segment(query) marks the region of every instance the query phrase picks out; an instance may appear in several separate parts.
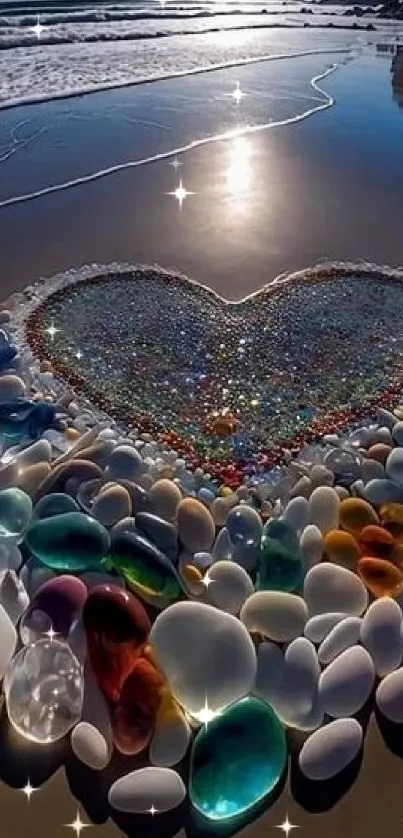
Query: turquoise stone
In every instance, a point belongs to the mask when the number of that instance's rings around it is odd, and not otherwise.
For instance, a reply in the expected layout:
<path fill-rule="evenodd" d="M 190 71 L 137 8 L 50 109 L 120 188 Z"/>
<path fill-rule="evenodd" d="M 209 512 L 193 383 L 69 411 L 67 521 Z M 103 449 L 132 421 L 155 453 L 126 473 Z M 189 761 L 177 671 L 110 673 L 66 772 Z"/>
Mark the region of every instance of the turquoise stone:
<path fill-rule="evenodd" d="M 247 697 L 230 706 L 205 726 L 200 729 L 194 740 L 191 756 L 189 794 L 193 806 L 209 820 L 222 821 L 243 815 L 273 791 L 283 774 L 287 760 L 287 750 L 285 732 L 277 716 L 268 704 L 255 697 Z"/>
<path fill-rule="evenodd" d="M 71 496 L 64 493 L 52 493 L 43 497 L 35 504 L 34 511 L 34 518 L 37 520 L 52 517 L 58 515 L 65 514 L 69 512 L 79 512 L 79 507 L 76 501 Z"/>
<path fill-rule="evenodd" d="M 303 581 L 303 568 L 297 535 L 292 527 L 284 521 L 278 520 L 272 520 L 266 525 L 262 539 L 258 567 L 256 590 L 277 590 L 287 592 L 294 591 L 300 587 Z"/>
<path fill-rule="evenodd" d="M 32 502 L 30 497 L 23 491 L 17 488 L 10 488 L 0 491 L 0 536 L 4 538 L 18 539 L 27 527 L 30 521 L 32 513 Z"/>
<path fill-rule="evenodd" d="M 147 601 L 162 600 L 166 602 L 174 602 L 182 595 L 182 589 L 178 575 L 171 561 L 150 541 L 141 534 L 133 531 L 124 531 L 113 537 L 111 556 L 113 566 L 122 575 L 130 589 Z"/>
<path fill-rule="evenodd" d="M 80 512 L 69 512 L 36 521 L 31 525 L 26 534 L 25 543 L 29 551 L 44 564 L 52 569 L 64 571 L 68 570 L 78 572 L 88 570 L 100 569 L 102 560 L 109 555 L 110 542 L 107 530 L 96 520 Z"/>

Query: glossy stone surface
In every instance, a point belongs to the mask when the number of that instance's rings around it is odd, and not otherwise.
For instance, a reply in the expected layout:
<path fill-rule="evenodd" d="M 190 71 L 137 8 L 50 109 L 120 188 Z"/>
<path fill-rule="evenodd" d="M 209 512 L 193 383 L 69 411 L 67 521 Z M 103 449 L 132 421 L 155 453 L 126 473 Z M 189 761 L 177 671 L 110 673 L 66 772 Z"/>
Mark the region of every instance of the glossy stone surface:
<path fill-rule="evenodd" d="M 73 730 L 71 736 L 71 745 L 73 752 L 78 759 L 93 770 L 101 770 L 105 768 L 110 759 L 110 750 L 104 737 L 100 731 L 95 727 L 87 722 L 80 722 Z"/>
<path fill-rule="evenodd" d="M 284 521 L 272 520 L 266 525 L 261 547 L 258 568 L 256 588 L 261 591 L 266 590 L 275 590 L 287 592 L 291 592 L 300 587 L 303 579 L 303 571 L 298 538 L 294 529 Z"/>
<path fill-rule="evenodd" d="M 53 742 L 61 738 L 80 720 L 83 700 L 83 678 L 82 667 L 66 643 L 55 640 L 40 640 L 33 644 L 22 648 L 10 664 L 4 679 L 4 692 L 7 712 L 10 722 L 24 738 L 43 744 Z"/>
<path fill-rule="evenodd" d="M 32 513 L 32 501 L 28 494 L 16 487 L 0 491 L 0 537 L 18 540 L 27 527 L 30 521 Z"/>
<path fill-rule="evenodd" d="M 7 439 L 15 441 L 28 437 L 32 439 L 38 439 L 47 428 L 51 427 L 55 419 L 55 410 L 54 406 L 45 402 L 33 402 L 22 399 L 16 399 L 0 404 L 0 431 Z"/>
<path fill-rule="evenodd" d="M 33 522 L 26 534 L 25 541 L 28 548 L 42 563 L 56 570 L 68 570 L 78 572 L 91 569 L 99 568 L 103 559 L 109 555 L 109 536 L 104 527 L 96 521 L 88 516 L 78 512 L 69 512 Z"/>
<path fill-rule="evenodd" d="M 384 503 L 379 510 L 379 515 L 381 524 L 385 528 L 399 541 L 403 533 L 403 504 L 399 503 Z"/>
<path fill-rule="evenodd" d="M 158 615 L 151 629 L 149 640 L 156 663 L 163 673 L 176 700 L 195 718 L 202 712 L 207 698 L 209 707 L 214 711 L 220 710 L 249 692 L 255 680 L 257 665 L 255 648 L 246 628 L 237 618 L 209 605 L 198 602 L 184 601 L 170 606 Z"/>
<path fill-rule="evenodd" d="M 189 794 L 192 805 L 210 821 L 223 821 L 244 814 L 265 798 L 277 785 L 286 766 L 287 754 L 285 734 L 282 726 L 269 705 L 254 697 L 247 697 L 227 708 L 223 713 L 198 732 L 193 744 L 191 755 Z"/>
<path fill-rule="evenodd" d="M 186 796 L 186 789 L 180 775 L 171 769 L 167 768 L 147 767 L 132 772 L 116 780 L 111 787 L 108 794 L 109 804 L 116 810 L 128 813 L 149 813 L 152 807 L 161 813 L 169 811 L 180 805 Z"/>
<path fill-rule="evenodd" d="M 378 516 L 372 506 L 366 501 L 360 498 L 347 498 L 341 502 L 340 509 L 340 523 L 344 530 L 351 533 L 355 537 L 359 536 L 363 529 L 369 525 L 377 525 L 379 522 Z"/>
<path fill-rule="evenodd" d="M 245 602 L 240 613 L 240 619 L 251 633 L 256 632 L 270 639 L 281 643 L 290 641 L 302 634 L 308 618 L 308 611 L 306 603 L 300 596 L 280 591 L 261 591 L 253 593 Z"/>
<path fill-rule="evenodd" d="M 44 582 L 36 592 L 24 617 L 20 626 L 20 633 L 22 640 L 26 644 L 32 641 L 30 628 L 35 612 L 39 611 L 47 615 L 53 630 L 66 639 L 73 624 L 80 614 L 87 598 L 87 587 L 79 578 L 69 575 L 62 575 Z"/>
<path fill-rule="evenodd" d="M 119 701 L 123 684 L 133 668 L 147 640 L 151 625 L 143 606 L 134 595 L 112 584 L 103 584 L 91 589 L 83 609 L 83 621 L 86 633 L 89 662 L 103 693 L 112 703 Z"/>
<path fill-rule="evenodd" d="M 123 683 L 118 702 L 111 710 L 111 720 L 114 744 L 118 751 L 124 755 L 133 756 L 142 752 L 150 742 L 154 732 L 165 683 L 163 677 L 147 659 L 140 657 L 135 661 L 129 674 Z"/>
<path fill-rule="evenodd" d="M 35 505 L 33 513 L 33 517 L 37 520 L 52 517 L 70 512 L 79 512 L 79 507 L 75 500 L 70 496 L 64 493 L 52 493 L 40 499 Z"/>
<path fill-rule="evenodd" d="M 303 774 L 309 779 L 315 781 L 325 781 L 334 777 L 346 768 L 358 754 L 362 746 L 363 738 L 362 729 L 357 720 L 349 718 L 350 719 L 338 719 L 328 724 L 312 734 L 305 742 L 299 754 L 299 766 Z"/>
<path fill-rule="evenodd" d="M 112 538 L 112 561 L 115 568 L 124 578 L 129 587 L 141 596 L 148 597 L 156 597 L 169 602 L 175 601 L 180 597 L 182 590 L 178 575 L 171 561 L 150 541 L 141 534 L 133 532 L 120 532 Z"/>
<path fill-rule="evenodd" d="M 365 585 L 375 598 L 387 596 L 396 597 L 403 591 L 403 574 L 401 570 L 389 561 L 371 557 L 363 557 L 358 561 L 357 570 L 359 575 Z"/>
<path fill-rule="evenodd" d="M 356 574 L 345 568 L 328 562 L 324 562 L 313 567 L 306 576 L 304 584 L 304 597 L 311 617 L 318 614 L 341 612 L 347 615 L 360 616 L 368 605 L 368 594 L 363 584 Z"/>
<path fill-rule="evenodd" d="M 197 552 L 209 550 L 213 544 L 215 533 L 215 523 L 208 509 L 199 501 L 192 498 L 185 498 L 179 503 L 177 511 L 177 522 L 179 538 L 186 549 L 192 552 Z"/>
<path fill-rule="evenodd" d="M 375 525 L 368 525 L 361 533 L 359 539 L 359 544 L 363 555 L 376 557 L 384 559 L 388 559 L 393 552 L 395 545 L 393 537 L 389 531 L 382 527 Z"/>
<path fill-rule="evenodd" d="M 351 570 L 355 569 L 358 560 L 361 554 L 359 546 L 354 538 L 350 533 L 339 530 L 331 530 L 325 535 L 324 546 L 326 554 L 330 560 Z"/>
<path fill-rule="evenodd" d="M 363 619 L 361 629 L 361 642 L 371 655 L 378 676 L 383 677 L 399 667 L 402 661 L 403 655 L 402 614 L 401 608 L 395 600 L 387 597 L 383 597 L 374 601 L 368 609 Z"/>
<path fill-rule="evenodd" d="M 149 756 L 152 764 L 163 767 L 171 767 L 178 764 L 184 757 L 190 744 L 191 736 L 190 728 L 181 709 L 168 692 L 162 698 L 156 721 L 154 735 L 150 745 Z"/>

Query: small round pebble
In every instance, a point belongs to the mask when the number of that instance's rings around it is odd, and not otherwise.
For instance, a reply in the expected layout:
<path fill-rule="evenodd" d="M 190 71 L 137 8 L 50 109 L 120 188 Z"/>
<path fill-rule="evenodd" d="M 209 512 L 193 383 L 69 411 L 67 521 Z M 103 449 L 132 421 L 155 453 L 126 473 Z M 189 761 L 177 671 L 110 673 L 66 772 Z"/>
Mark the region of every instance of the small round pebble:
<path fill-rule="evenodd" d="M 170 768 L 152 767 L 147 767 L 132 772 L 116 780 L 109 790 L 108 799 L 112 808 L 121 812 L 145 814 L 153 807 L 160 813 L 169 811 L 180 805 L 186 796 L 186 789 L 180 775 Z"/>
<path fill-rule="evenodd" d="M 269 639 L 278 642 L 289 642 L 303 633 L 305 624 L 308 618 L 308 610 L 305 601 L 300 597 L 294 594 L 277 591 L 262 591 L 253 593 L 245 602 L 240 613 L 240 619 L 250 631 L 260 633 Z"/>
<path fill-rule="evenodd" d="M 207 589 L 207 596 L 210 603 L 220 609 L 234 615 L 238 614 L 247 598 L 254 592 L 254 587 L 250 577 L 244 568 L 234 562 L 228 561 L 217 561 L 210 569 L 208 573 L 208 579 L 210 583 Z"/>
<path fill-rule="evenodd" d="M 138 477 L 143 472 L 143 461 L 137 449 L 129 445 L 120 445 L 115 448 L 112 453 L 109 460 L 107 475 L 109 480 L 118 480 L 122 478 L 135 482 Z"/>
<path fill-rule="evenodd" d="M 181 541 L 185 548 L 192 552 L 208 551 L 213 544 L 215 533 L 215 526 L 214 521 L 208 509 L 201 503 L 197 500 L 192 498 L 185 498 L 180 502 L 177 512 L 177 518 L 178 534 Z"/>
<path fill-rule="evenodd" d="M 156 481 L 149 491 L 149 499 L 153 513 L 159 516 L 167 521 L 172 522 L 175 518 L 178 506 L 182 499 L 182 495 L 176 484 L 170 480 L 164 478 Z"/>
<path fill-rule="evenodd" d="M 324 541 L 322 533 L 316 525 L 312 524 L 306 527 L 301 534 L 299 544 L 304 567 L 306 572 L 312 567 L 321 561 L 324 549 Z"/>
<path fill-rule="evenodd" d="M 298 761 L 300 769 L 304 776 L 313 781 L 324 781 L 336 776 L 351 763 L 361 750 L 363 739 L 362 727 L 355 719 L 347 718 L 333 721 L 313 733 L 305 742 L 300 752 Z"/>
<path fill-rule="evenodd" d="M 322 673 L 319 680 L 319 698 L 324 712 L 335 718 L 351 716 L 358 712 L 364 705 L 369 697 L 375 682 L 375 669 L 372 659 L 367 650 L 360 646 L 355 645 L 345 651 L 332 662 Z"/>
<path fill-rule="evenodd" d="M 102 491 L 95 500 L 91 510 L 91 515 L 99 521 L 103 526 L 111 527 L 123 519 L 131 516 L 132 509 L 130 496 L 128 492 L 124 487 L 117 484 L 112 484 Z"/>
<path fill-rule="evenodd" d="M 321 644 L 335 626 L 343 620 L 346 615 L 341 612 L 335 612 L 333 613 L 326 613 L 313 616 L 308 621 L 305 626 L 304 633 L 306 637 L 316 644 Z"/>
<path fill-rule="evenodd" d="M 397 724 L 403 724 L 403 668 L 401 667 L 390 673 L 382 680 L 377 689 L 376 694 L 376 702 L 379 709 L 383 716 L 391 722 Z"/>
<path fill-rule="evenodd" d="M 400 607 L 393 599 L 385 597 L 372 602 L 363 619 L 361 629 L 361 642 L 371 656 L 378 676 L 383 677 L 401 665 L 403 654 L 402 621 L 402 613 Z"/>
<path fill-rule="evenodd" d="M 335 625 L 320 645 L 318 652 L 318 657 L 319 661 L 322 665 L 326 665 L 330 663 L 343 652 L 347 649 L 357 644 L 360 639 L 360 632 L 362 621 L 359 617 L 350 616 L 345 618 Z"/>
<path fill-rule="evenodd" d="M 226 526 L 231 541 L 235 546 L 239 544 L 250 546 L 256 546 L 260 544 L 263 530 L 263 525 L 260 517 L 256 510 L 243 503 L 232 508 L 228 514 L 226 521 Z"/>
<path fill-rule="evenodd" d="M 83 763 L 94 770 L 101 770 L 105 768 L 109 761 L 111 756 L 109 747 L 101 732 L 93 725 L 87 722 L 80 722 L 73 730 L 71 736 L 71 747 L 76 757 Z"/>
<path fill-rule="evenodd" d="M 342 612 L 347 615 L 361 616 L 368 604 L 368 593 L 360 579 L 351 571 L 343 567 L 330 563 L 322 563 L 313 567 L 305 577 L 303 595 L 309 611 L 310 616 L 330 612 Z"/>
<path fill-rule="evenodd" d="M 320 486 L 313 491 L 309 499 L 310 522 L 316 525 L 324 536 L 329 531 L 333 529 L 337 529 L 339 525 L 340 503 L 340 499 L 333 488 L 326 486 Z"/>

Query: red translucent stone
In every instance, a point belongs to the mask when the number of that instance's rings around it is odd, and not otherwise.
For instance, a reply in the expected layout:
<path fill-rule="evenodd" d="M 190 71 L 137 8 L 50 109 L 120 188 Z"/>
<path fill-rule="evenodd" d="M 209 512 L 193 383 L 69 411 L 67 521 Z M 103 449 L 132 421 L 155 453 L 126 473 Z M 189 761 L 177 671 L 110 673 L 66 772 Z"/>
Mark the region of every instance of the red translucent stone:
<path fill-rule="evenodd" d="M 119 701 L 123 685 L 133 669 L 146 643 L 151 626 L 147 613 L 135 595 L 112 584 L 102 584 L 93 589 L 89 594 L 83 610 L 83 620 L 86 633 L 88 658 L 91 668 L 105 697 L 111 702 L 115 703 Z"/>
<path fill-rule="evenodd" d="M 163 677 L 146 658 L 138 658 L 131 673 L 125 682 L 121 691 L 119 703 L 112 708 L 111 719 L 115 747 L 124 755 L 136 755 L 146 748 L 152 738 L 165 684 Z"/>

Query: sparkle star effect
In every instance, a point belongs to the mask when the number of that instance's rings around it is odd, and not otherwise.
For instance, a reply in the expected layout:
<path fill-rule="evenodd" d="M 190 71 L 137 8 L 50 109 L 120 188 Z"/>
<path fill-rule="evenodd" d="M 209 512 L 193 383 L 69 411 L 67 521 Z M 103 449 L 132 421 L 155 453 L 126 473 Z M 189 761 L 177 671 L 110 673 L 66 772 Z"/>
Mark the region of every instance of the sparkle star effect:
<path fill-rule="evenodd" d="M 32 786 L 29 779 L 28 778 L 26 785 L 19 790 L 22 791 L 26 796 L 29 803 L 30 799 L 33 793 L 38 790 L 38 789 Z"/>
<path fill-rule="evenodd" d="M 172 196 L 178 200 L 180 209 L 182 208 L 182 204 L 186 197 L 190 195 L 194 195 L 195 193 L 188 191 L 183 185 L 182 180 L 180 180 L 179 185 L 173 192 L 166 193 Z"/>
<path fill-rule="evenodd" d="M 45 27 L 40 23 L 39 17 L 38 15 L 36 25 L 32 27 L 31 28 L 32 33 L 36 35 L 37 39 L 39 40 L 43 31 L 44 31 Z"/>
<path fill-rule="evenodd" d="M 286 837 L 287 838 L 288 838 L 289 834 L 293 829 L 298 828 L 299 828 L 298 825 L 293 824 L 289 821 L 288 814 L 286 814 L 285 821 L 281 824 L 276 826 L 275 828 L 277 828 L 283 831 Z"/>
<path fill-rule="evenodd" d="M 207 727 L 209 723 L 218 716 L 220 715 L 219 711 L 215 711 L 209 707 L 207 698 L 206 696 L 205 705 L 200 711 L 192 713 L 192 717 Z"/>
<path fill-rule="evenodd" d="M 157 809 L 152 805 L 149 810 L 146 811 L 150 814 L 151 814 L 152 817 L 160 811 Z"/>
<path fill-rule="evenodd" d="M 84 823 L 81 819 L 80 814 L 77 810 L 76 820 L 69 824 L 65 824 L 65 826 L 70 828 L 74 830 L 77 836 L 77 838 L 79 838 L 81 831 L 86 828 L 90 826 L 90 824 L 86 823 Z"/>
<path fill-rule="evenodd" d="M 173 167 L 175 171 L 183 164 L 178 159 L 176 155 L 175 158 L 171 161 L 169 161 L 169 165 Z"/>
<path fill-rule="evenodd" d="M 45 330 L 45 331 L 50 337 L 53 343 L 55 336 L 60 330 L 55 327 L 53 322 L 51 325 L 51 326 L 46 329 Z"/>
<path fill-rule="evenodd" d="M 52 625 L 50 628 L 45 634 L 50 640 L 52 643 L 58 633 L 54 631 Z"/>
<path fill-rule="evenodd" d="M 244 96 L 245 95 L 240 88 L 239 83 L 238 81 L 235 88 L 231 95 L 233 97 L 237 104 L 239 104 Z"/>
<path fill-rule="evenodd" d="M 208 588 L 214 581 L 209 575 L 208 569 L 204 576 L 202 582 L 204 586 L 205 586 L 207 590 Z"/>

